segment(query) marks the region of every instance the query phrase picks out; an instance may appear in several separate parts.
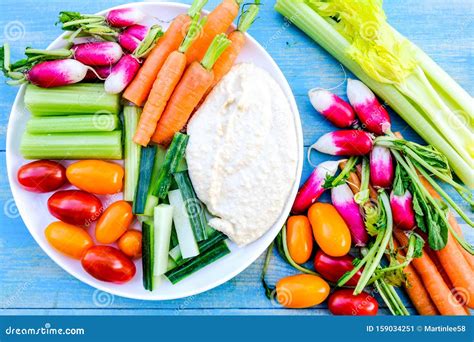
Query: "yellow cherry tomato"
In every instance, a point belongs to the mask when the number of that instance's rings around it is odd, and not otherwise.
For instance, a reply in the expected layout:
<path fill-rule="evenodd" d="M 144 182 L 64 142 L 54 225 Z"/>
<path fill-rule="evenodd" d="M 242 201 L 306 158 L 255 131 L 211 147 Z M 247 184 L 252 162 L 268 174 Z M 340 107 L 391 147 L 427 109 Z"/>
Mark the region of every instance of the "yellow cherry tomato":
<path fill-rule="evenodd" d="M 313 246 L 313 236 L 310 223 L 307 217 L 302 215 L 292 216 L 288 218 L 287 223 L 286 239 L 289 252 L 291 257 L 296 263 L 300 264 L 304 263 L 309 260 L 312 252 Z"/>
<path fill-rule="evenodd" d="M 351 246 L 351 239 L 350 230 L 342 218 L 333 205 L 326 203 L 317 202 L 311 206 L 308 212 L 308 217 L 312 227 L 314 238 L 321 249 L 330 256 L 335 257 L 345 256 L 349 251 Z"/>
<path fill-rule="evenodd" d="M 123 186 L 124 170 L 122 166 L 114 163 L 97 160 L 83 160 L 71 164 L 66 170 L 66 176 L 70 183 L 80 189 L 95 194 L 114 194 L 120 192 Z"/>
<path fill-rule="evenodd" d="M 81 259 L 83 255 L 88 249 L 94 245 L 93 241 L 90 235 L 82 228 L 59 221 L 49 224 L 45 230 L 45 236 L 50 245 L 60 252 L 75 259 Z"/>
<path fill-rule="evenodd" d="M 122 200 L 113 203 L 104 212 L 97 223 L 95 231 L 96 240 L 101 243 L 108 244 L 115 242 L 126 232 L 133 219 L 132 208 L 128 202 Z"/>
<path fill-rule="evenodd" d="M 142 253 L 142 233 L 137 230 L 131 229 L 124 233 L 120 238 L 117 243 L 120 250 L 129 257 L 133 259 L 141 257 Z"/>
<path fill-rule="evenodd" d="M 328 296 L 330 291 L 330 287 L 327 282 L 318 276 L 307 274 L 301 274 L 286 277 L 279 280 L 276 286 L 276 298 L 279 303 L 285 307 L 290 308 L 308 308 L 322 303 Z"/>

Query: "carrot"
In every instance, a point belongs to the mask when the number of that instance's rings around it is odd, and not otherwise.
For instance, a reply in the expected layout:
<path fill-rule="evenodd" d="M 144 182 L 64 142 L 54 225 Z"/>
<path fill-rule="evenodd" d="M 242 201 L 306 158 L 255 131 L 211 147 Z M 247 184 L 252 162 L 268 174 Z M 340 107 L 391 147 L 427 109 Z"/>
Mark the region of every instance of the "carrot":
<path fill-rule="evenodd" d="M 188 27 L 191 22 L 191 18 L 199 13 L 208 0 L 195 0 L 193 4 L 186 14 L 182 14 L 173 19 L 173 20 L 163 36 L 159 40 L 146 59 L 142 66 L 133 80 L 126 89 L 123 95 L 124 98 L 138 106 L 143 106 L 147 98 L 155 80 L 166 59 L 170 53 L 178 49 L 183 39 L 184 33 L 183 28 Z"/>
<path fill-rule="evenodd" d="M 417 311 L 420 315 L 437 315 L 438 311 L 433 303 L 420 278 L 411 264 L 410 264 L 404 268 L 404 273 L 407 279 L 407 282 L 404 286 L 407 293 L 410 299 L 415 307 Z M 393 242 L 396 249 L 398 247 L 398 243 L 395 238 Z M 404 260 L 400 257 L 397 256 L 398 261 L 403 264 Z M 402 251 L 399 251 L 401 257 L 404 255 Z"/>
<path fill-rule="evenodd" d="M 250 5 L 247 10 L 243 12 L 239 20 L 238 29 L 230 33 L 228 38 L 231 40 L 231 44 L 217 61 L 215 64 L 213 69 L 214 73 L 214 80 L 212 88 L 230 71 L 242 49 L 245 44 L 246 40 L 245 34 L 257 17 L 259 10 L 259 1 L 256 0 L 254 4 Z"/>
<path fill-rule="evenodd" d="M 462 238 L 463 234 L 462 230 L 453 214 L 450 211 L 448 214 L 448 221 L 451 226 L 456 233 Z M 458 243 L 458 247 L 469 265 L 474 272 L 474 256 L 472 255 L 461 246 Z"/>
<path fill-rule="evenodd" d="M 202 30 L 200 37 L 198 37 L 190 47 L 186 53 L 188 65 L 196 61 L 201 61 L 214 38 L 217 34 L 225 33 L 239 13 L 240 1 L 242 0 L 224 0 L 208 15 L 208 19 Z"/>
<path fill-rule="evenodd" d="M 182 129 L 186 124 L 192 113 L 212 84 L 214 78 L 212 68 L 215 62 L 230 43 L 225 34 L 220 34 L 215 37 L 201 63 L 197 62 L 193 62 L 186 70 L 183 76 L 176 87 L 158 123 L 152 139 L 156 143 L 164 145 L 168 145 L 175 133 Z"/>
<path fill-rule="evenodd" d="M 421 279 L 434 304 L 442 315 L 466 315 L 467 313 L 465 309 L 457 300 L 443 279 L 430 257 L 423 251 L 421 257 L 412 259 L 412 263 L 414 267 Z M 408 242 L 407 236 L 401 230 L 394 230 L 394 234 L 401 246 L 407 246 Z"/>
<path fill-rule="evenodd" d="M 158 122 L 174 90 L 181 78 L 186 68 L 186 57 L 185 52 L 195 38 L 196 27 L 201 27 L 206 18 L 199 20 L 199 13 L 194 17 L 186 35 L 181 44 L 178 50 L 171 52 L 166 59 L 155 80 L 140 118 L 133 140 L 134 142 L 143 146 L 147 146 L 156 128 Z"/>

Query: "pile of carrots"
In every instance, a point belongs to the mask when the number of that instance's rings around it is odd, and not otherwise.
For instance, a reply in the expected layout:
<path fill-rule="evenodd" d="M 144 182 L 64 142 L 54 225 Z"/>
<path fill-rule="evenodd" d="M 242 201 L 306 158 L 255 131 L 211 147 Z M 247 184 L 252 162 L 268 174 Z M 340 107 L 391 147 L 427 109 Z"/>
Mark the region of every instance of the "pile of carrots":
<path fill-rule="evenodd" d="M 135 143 L 145 146 L 151 141 L 163 145 L 168 145 L 175 133 L 183 129 L 194 111 L 210 91 L 231 68 L 245 43 L 245 32 L 255 19 L 258 12 L 258 1 L 248 7 L 241 15 L 238 28 L 227 37 L 225 34 L 239 13 L 241 0 L 223 0 L 207 17 L 199 18 L 199 13 L 207 0 L 195 0 L 189 11 L 176 17 L 149 55 L 133 81 L 124 92 L 123 97 L 138 106 L 144 106 L 137 129 L 133 139 Z"/>

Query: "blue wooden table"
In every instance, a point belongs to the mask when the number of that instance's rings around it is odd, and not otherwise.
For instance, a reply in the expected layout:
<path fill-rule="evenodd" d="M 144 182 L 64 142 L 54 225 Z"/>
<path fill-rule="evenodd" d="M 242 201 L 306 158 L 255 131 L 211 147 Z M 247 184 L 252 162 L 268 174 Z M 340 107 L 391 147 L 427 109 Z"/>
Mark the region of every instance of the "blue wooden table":
<path fill-rule="evenodd" d="M 0 205 L 4 209 L 0 216 L 0 314 L 218 314 L 327 314 L 326 305 L 311 310 L 285 310 L 265 298 L 259 279 L 262 262 L 262 257 L 238 276 L 221 286 L 205 293 L 185 299 L 162 302 L 140 301 L 111 296 L 82 283 L 65 272 L 49 259 L 33 240 L 18 213 L 11 195 L 6 174 L 5 155 L 5 138 L 9 114 L 17 89 L 1 83 L 0 88 Z M 422 48 L 430 55 L 470 93 L 474 93 L 473 33 L 474 2 L 462 0 L 408 0 L 398 1 L 393 0 L 385 2 L 385 8 L 392 25 Z M 287 78 L 296 97 L 303 124 L 305 146 L 312 144 L 322 133 L 334 129 L 316 114 L 309 103 L 306 93 L 312 87 L 333 87 L 343 81 L 344 75 L 340 65 L 324 51 L 298 30 L 285 22 L 273 9 L 274 0 L 263 0 L 260 17 L 249 32 L 264 46 L 280 67 Z M 12 47 L 14 59 L 20 58 L 24 48 L 28 46 L 43 48 L 62 32 L 54 25 L 59 10 L 69 10 L 91 13 L 126 2 L 128 0 L 96 0 L 92 1 L 52 0 L 45 1 L 31 0 L 1 0 L 0 5 L 0 41 L 9 41 Z M 274 282 L 283 276 L 296 273 L 275 256 L 269 270 L 268 281 Z M 395 114 L 393 118 L 395 129 L 403 131 L 405 136 L 416 139 L 414 134 Z M 312 169 L 306 162 L 302 176 L 304 180 Z M 344 97 L 345 87 L 340 87 L 334 91 Z M 210 0 L 206 8 L 213 8 L 218 1 Z M 468 239 L 473 244 L 474 236 L 469 233 Z"/>

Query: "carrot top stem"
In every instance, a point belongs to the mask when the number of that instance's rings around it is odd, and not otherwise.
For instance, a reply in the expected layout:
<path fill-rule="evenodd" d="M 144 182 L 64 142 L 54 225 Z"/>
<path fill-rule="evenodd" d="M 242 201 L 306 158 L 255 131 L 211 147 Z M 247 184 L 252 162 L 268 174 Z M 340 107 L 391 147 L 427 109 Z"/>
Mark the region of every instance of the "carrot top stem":
<path fill-rule="evenodd" d="M 152 25 L 154 26 L 151 26 L 147 33 L 145 37 L 140 43 L 136 49 L 133 53 L 133 56 L 137 58 L 141 58 L 147 56 L 148 54 L 153 48 L 158 39 L 163 36 L 163 32 L 161 26 L 157 25 Z"/>
<path fill-rule="evenodd" d="M 362 160 L 361 182 L 361 184 L 360 189 L 358 193 L 354 195 L 354 199 L 357 204 L 362 205 L 363 205 L 369 201 L 369 197 L 370 193 L 369 188 L 370 168 L 368 159 L 365 156 Z"/>
<path fill-rule="evenodd" d="M 207 50 L 201 62 L 202 66 L 209 71 L 212 69 L 215 63 L 226 49 L 232 42 L 227 38 L 226 34 L 223 33 L 216 36 Z"/>
<path fill-rule="evenodd" d="M 191 18 L 194 18 L 195 15 L 200 13 L 202 9 L 206 4 L 209 1 L 207 0 L 195 0 L 192 4 L 187 13 Z"/>
<path fill-rule="evenodd" d="M 245 4 L 242 8 L 242 13 L 240 17 L 239 18 L 238 23 L 237 30 L 243 33 L 247 32 L 247 31 L 256 19 L 259 11 L 260 0 L 255 0 L 255 3 L 250 5 L 247 9 Z"/>
<path fill-rule="evenodd" d="M 207 17 L 206 16 L 201 18 L 200 14 L 197 14 L 193 16 L 187 32 L 185 37 L 182 42 L 178 50 L 180 52 L 184 54 L 187 50 L 192 44 L 202 33 L 203 27 L 207 21 Z"/>

